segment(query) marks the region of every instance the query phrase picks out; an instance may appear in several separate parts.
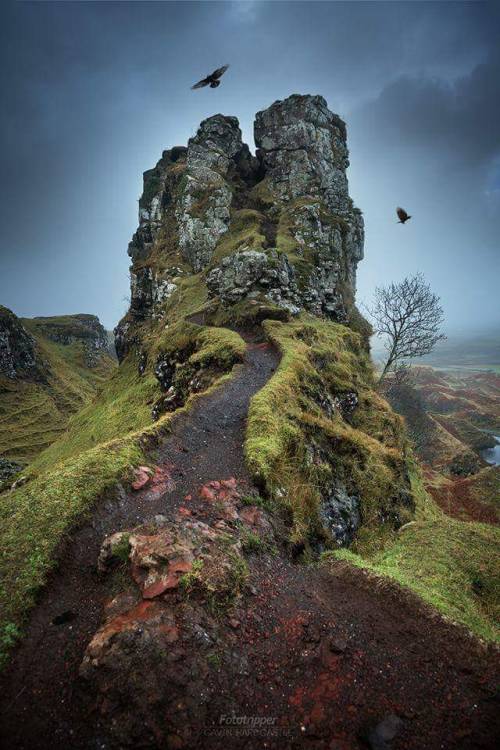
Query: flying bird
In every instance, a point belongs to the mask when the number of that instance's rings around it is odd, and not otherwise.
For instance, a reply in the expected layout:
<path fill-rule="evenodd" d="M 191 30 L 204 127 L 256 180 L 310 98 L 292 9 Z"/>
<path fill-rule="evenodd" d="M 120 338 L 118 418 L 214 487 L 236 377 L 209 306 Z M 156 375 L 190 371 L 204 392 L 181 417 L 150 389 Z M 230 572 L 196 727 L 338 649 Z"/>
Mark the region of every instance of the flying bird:
<path fill-rule="evenodd" d="M 208 86 L 212 88 L 216 88 L 220 85 L 221 81 L 219 80 L 229 67 L 229 65 L 225 65 L 218 69 L 217 69 L 208 76 L 201 80 L 191 87 L 193 89 L 197 89 Z"/>
<path fill-rule="evenodd" d="M 399 207 L 396 210 L 397 215 L 399 219 L 399 223 L 403 224 L 411 218 L 403 208 Z"/>

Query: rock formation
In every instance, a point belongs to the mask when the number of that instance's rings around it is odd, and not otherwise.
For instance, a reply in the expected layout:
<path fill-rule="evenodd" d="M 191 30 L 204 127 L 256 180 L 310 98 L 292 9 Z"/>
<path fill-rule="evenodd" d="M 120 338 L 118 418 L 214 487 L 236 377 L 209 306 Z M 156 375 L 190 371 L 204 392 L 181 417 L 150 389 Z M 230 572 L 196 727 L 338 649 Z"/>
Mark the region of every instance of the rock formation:
<path fill-rule="evenodd" d="M 238 119 L 218 114 L 202 122 L 195 137 L 190 139 L 187 148 L 177 147 L 164 152 L 156 167 L 144 174 L 144 189 L 139 206 L 139 226 L 128 248 L 131 259 L 131 308 L 115 331 L 118 357 L 122 359 L 137 337 L 137 328 L 145 319 L 161 317 L 169 305 L 178 303 L 183 278 L 199 274 L 206 295 L 218 305 L 229 306 L 247 299 L 265 301 L 294 315 L 303 310 L 341 322 L 348 322 L 353 305 L 357 262 L 363 257 L 363 218 L 349 197 L 346 170 L 348 163 L 345 123 L 328 109 L 323 97 L 294 95 L 255 115 L 256 157 L 242 142 Z"/>
<path fill-rule="evenodd" d="M 43 336 L 56 343 L 66 346 L 77 343 L 82 344 L 85 352 L 85 366 L 92 368 L 97 366 L 101 354 L 109 354 L 109 344 L 107 334 L 98 317 L 90 314 L 76 314 L 76 315 L 56 317 L 38 317 L 34 318 L 37 331 Z"/>
<path fill-rule="evenodd" d="M 0 374 L 10 379 L 27 379 L 36 380 L 41 377 L 40 364 L 37 360 L 35 339 L 29 334 L 15 314 L 7 308 L 0 306 Z"/>

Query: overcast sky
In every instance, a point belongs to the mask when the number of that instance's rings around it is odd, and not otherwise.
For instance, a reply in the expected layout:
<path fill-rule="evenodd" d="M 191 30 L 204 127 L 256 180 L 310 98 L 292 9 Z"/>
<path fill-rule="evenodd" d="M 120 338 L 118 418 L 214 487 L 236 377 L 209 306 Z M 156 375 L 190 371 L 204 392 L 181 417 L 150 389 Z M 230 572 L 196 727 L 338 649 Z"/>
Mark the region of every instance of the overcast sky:
<path fill-rule="evenodd" d="M 0 125 L 2 199 L 0 203 L 0 302 L 23 316 L 95 312 L 109 329 L 127 309 L 128 281 L 127 244 L 137 224 L 137 200 L 141 191 L 143 171 L 155 165 L 164 148 L 185 144 L 202 119 L 218 112 L 239 117 L 245 139 L 253 149 L 253 119 L 255 112 L 293 93 L 323 94 L 331 109 L 346 120 L 351 158 L 349 173 L 351 196 L 364 213 L 366 226 L 365 259 L 358 268 L 358 300 L 368 302 L 375 286 L 421 270 L 444 302 L 448 332 L 495 327 L 500 321 L 499 289 L 500 195 L 500 12 L 495 3 L 479 2 L 219 2 L 89 2 L 5 2 L 3 6 L 0 39 L 2 98 Z M 217 66 L 232 64 L 219 89 L 190 90 L 190 85 Z M 403 205 L 414 218 L 405 226 L 396 225 L 395 206 Z"/>

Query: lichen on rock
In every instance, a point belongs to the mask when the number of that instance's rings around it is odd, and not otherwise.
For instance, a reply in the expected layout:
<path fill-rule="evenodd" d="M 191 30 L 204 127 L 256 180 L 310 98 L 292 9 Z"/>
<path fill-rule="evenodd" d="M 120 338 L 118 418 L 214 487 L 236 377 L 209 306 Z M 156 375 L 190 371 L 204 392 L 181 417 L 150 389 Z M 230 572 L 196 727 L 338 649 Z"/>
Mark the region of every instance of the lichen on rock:
<path fill-rule="evenodd" d="M 0 306 L 0 374 L 10 379 L 21 378 L 35 380 L 42 378 L 41 364 L 37 356 L 35 339 L 26 330 L 15 314 L 7 308 Z"/>
<path fill-rule="evenodd" d="M 349 197 L 346 171 L 348 160 L 345 123 L 328 109 L 323 97 L 294 95 L 256 114 L 255 122 L 256 157 L 243 142 L 237 118 L 219 114 L 204 120 L 187 146 L 165 151 L 155 168 L 144 174 L 144 190 L 139 205 L 139 227 L 128 248 L 131 259 L 131 308 L 115 330 L 118 355 L 122 358 L 137 341 L 136 327 L 146 320 L 160 318 L 183 298 L 182 282 L 196 274 L 201 298 L 208 296 L 224 309 L 245 300 L 262 299 L 295 315 L 304 310 L 347 324 L 353 311 L 357 264 L 363 256 L 363 218 Z"/>

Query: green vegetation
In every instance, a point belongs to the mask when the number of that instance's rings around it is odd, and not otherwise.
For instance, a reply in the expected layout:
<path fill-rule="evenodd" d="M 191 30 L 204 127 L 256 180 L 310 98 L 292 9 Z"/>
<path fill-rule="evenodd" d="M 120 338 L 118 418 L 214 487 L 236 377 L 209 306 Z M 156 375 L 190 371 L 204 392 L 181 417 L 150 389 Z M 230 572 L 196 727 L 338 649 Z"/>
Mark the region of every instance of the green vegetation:
<path fill-rule="evenodd" d="M 64 432 L 70 415 L 92 400 L 116 366 L 110 355 L 102 355 L 96 368 L 89 368 L 85 363 L 85 351 L 83 343 L 76 342 L 68 345 L 57 344 L 40 335 L 40 321 L 23 320 L 23 324 L 36 338 L 38 355 L 45 364 L 46 382 L 34 382 L 27 380 L 16 380 L 0 377 L 0 419 L 3 427 L 0 437 L 0 456 L 24 463 L 31 460 L 53 442 Z M 59 327 L 66 318 L 56 318 Z"/>
<path fill-rule="evenodd" d="M 394 580 L 409 589 L 450 619 L 463 624 L 477 635 L 487 640 L 499 640 L 498 620 L 500 595 L 500 577 L 498 569 L 497 557 L 500 534 L 498 528 L 486 524 L 459 521 L 442 513 L 425 491 L 417 468 L 413 467 L 411 474 L 416 504 L 415 521 L 388 537 L 383 548 L 371 548 L 360 542 L 351 550 L 341 550 L 325 554 L 326 559 L 340 559 Z"/>
<path fill-rule="evenodd" d="M 266 243 L 265 237 L 261 226 L 264 216 L 258 211 L 251 209 L 232 210 L 231 221 L 231 231 L 224 235 L 218 244 L 211 266 L 217 266 L 223 258 L 242 250 L 257 250 L 262 251 Z"/>
<path fill-rule="evenodd" d="M 151 416 L 151 405 L 161 390 L 152 371 L 159 351 L 189 351 L 187 362 L 198 368 L 210 368 L 212 373 L 209 388 L 216 388 L 236 361 L 240 361 L 246 348 L 239 335 L 231 331 L 179 323 L 160 333 L 151 329 L 144 338 L 144 347 L 149 346 L 147 370 L 142 377 L 137 372 L 138 352 L 131 352 L 91 404 L 72 417 L 66 432 L 34 460 L 25 473 L 29 482 L 12 492 L 2 493 L 0 507 L 0 627 L 6 635 L 0 643 L 6 649 L 22 624 L 24 617 L 55 561 L 58 549 L 65 537 L 104 494 L 113 490 L 117 482 L 129 479 L 133 467 L 145 462 L 142 446 L 144 442 L 168 430 L 174 413 L 168 413 L 154 423 Z M 183 408 L 188 408 L 199 395 L 194 393 Z"/>
<path fill-rule="evenodd" d="M 195 560 L 190 571 L 182 576 L 180 580 L 180 586 L 187 596 L 201 596 L 206 602 L 213 614 L 220 614 L 227 610 L 241 590 L 249 574 L 248 567 L 246 561 L 234 547 L 236 540 L 228 535 L 227 538 L 219 540 L 211 550 L 208 556 Z"/>
<path fill-rule="evenodd" d="M 99 445 L 141 429 L 151 424 L 151 403 L 159 391 L 158 383 L 150 367 L 142 378 L 138 374 L 136 357 L 130 356 L 112 375 L 105 388 L 94 401 L 71 418 L 64 438 L 54 443 L 35 460 L 29 469 L 33 472 L 38 472 L 55 465 L 60 461 Z"/>
<path fill-rule="evenodd" d="M 250 530 L 244 530 L 242 537 L 242 547 L 245 552 L 250 554 L 264 551 L 266 549 L 266 545 L 262 538 L 257 534 Z"/>
<path fill-rule="evenodd" d="M 130 439 L 108 443 L 75 456 L 32 479 L 28 484 L 14 491 L 2 494 L 0 506 L 0 606 L 1 616 L 0 627 L 18 628 L 21 624 L 23 615 L 34 603 L 36 592 L 45 581 L 48 572 L 53 564 L 57 549 L 65 536 L 82 516 L 91 509 L 96 499 L 114 487 L 117 481 L 127 476 L 131 466 L 140 463 L 143 458 L 140 450 Z"/>
<path fill-rule="evenodd" d="M 118 542 L 112 548 L 113 556 L 117 558 L 121 563 L 127 563 L 129 559 L 130 549 L 130 534 L 123 534 L 120 538 Z"/>
<path fill-rule="evenodd" d="M 266 488 L 268 494 L 283 503 L 291 512 L 293 525 L 292 538 L 299 543 L 315 536 L 324 536 L 318 514 L 321 494 L 335 481 L 344 484 L 347 490 L 360 494 L 364 531 L 378 538 L 384 534 L 381 513 L 393 524 L 393 512 L 397 512 L 401 521 L 409 520 L 412 514 L 399 502 L 407 487 L 405 454 L 406 444 L 401 421 L 382 398 L 374 392 L 372 368 L 360 335 L 343 326 L 304 314 L 292 322 L 265 321 L 264 327 L 269 337 L 280 349 L 282 357 L 277 373 L 253 399 L 250 408 L 245 450 L 248 463 L 257 481 Z M 358 394 L 358 406 L 348 422 L 333 400 L 354 391 Z"/>

